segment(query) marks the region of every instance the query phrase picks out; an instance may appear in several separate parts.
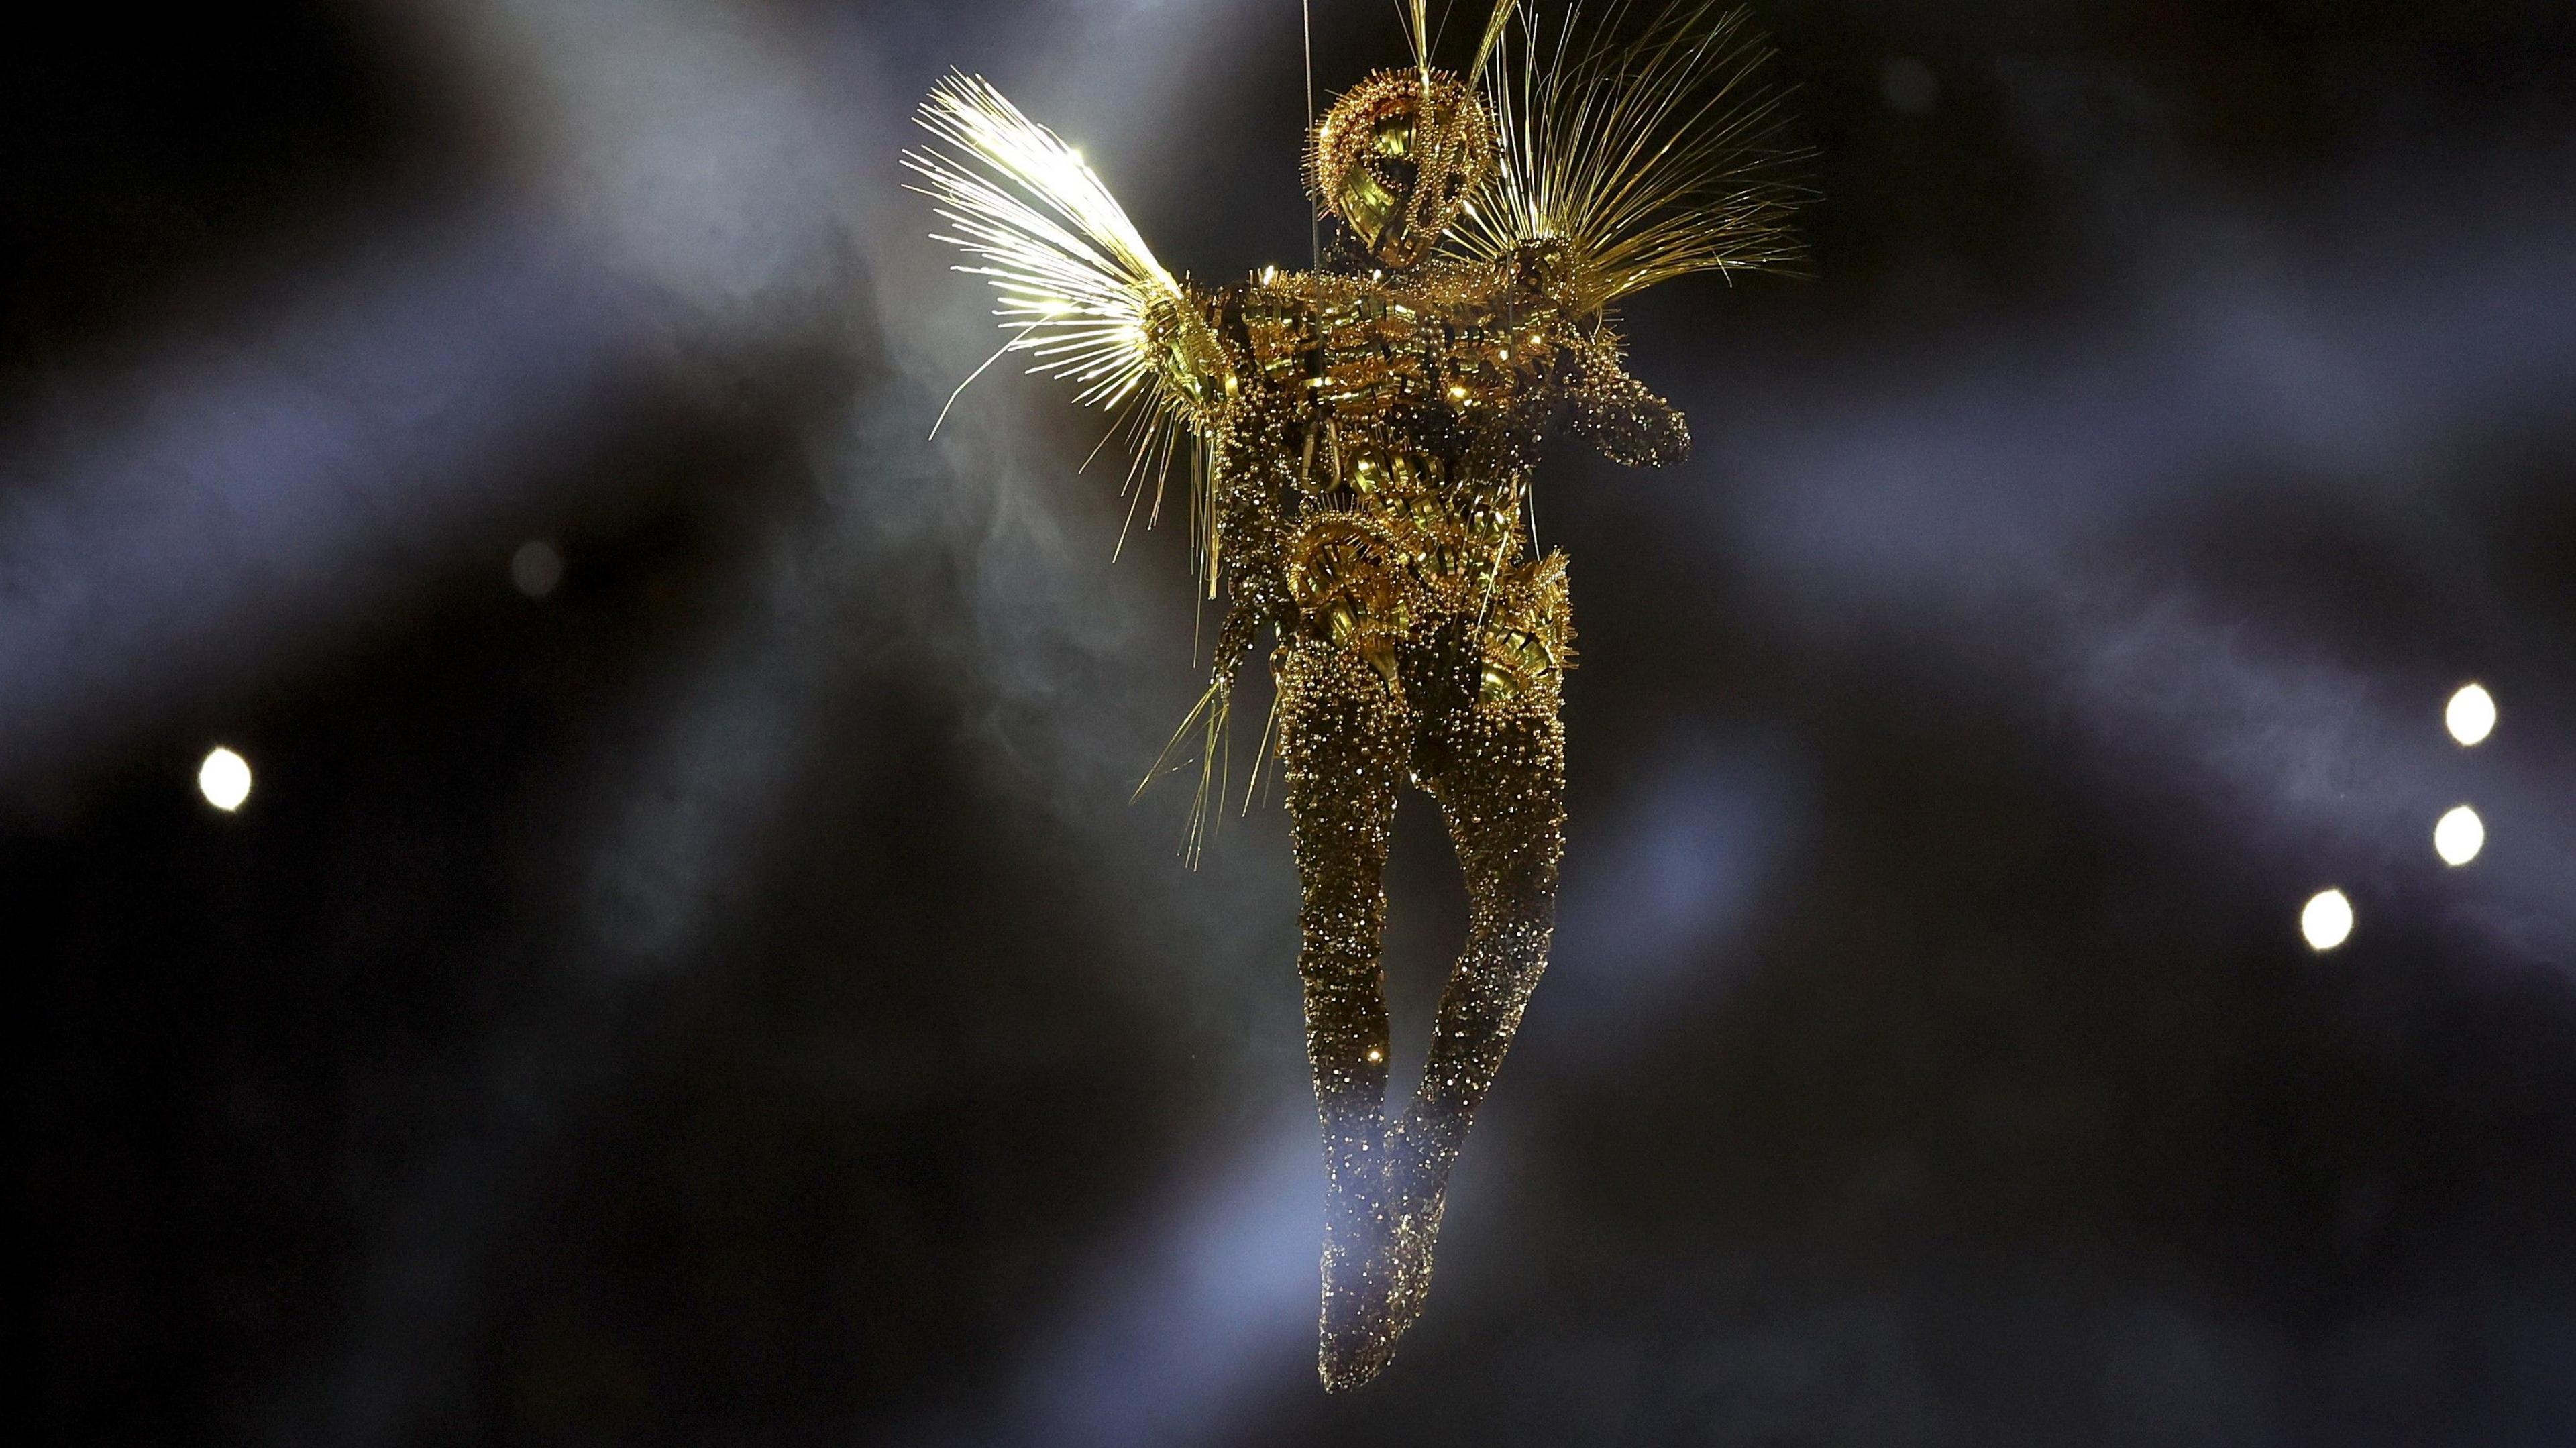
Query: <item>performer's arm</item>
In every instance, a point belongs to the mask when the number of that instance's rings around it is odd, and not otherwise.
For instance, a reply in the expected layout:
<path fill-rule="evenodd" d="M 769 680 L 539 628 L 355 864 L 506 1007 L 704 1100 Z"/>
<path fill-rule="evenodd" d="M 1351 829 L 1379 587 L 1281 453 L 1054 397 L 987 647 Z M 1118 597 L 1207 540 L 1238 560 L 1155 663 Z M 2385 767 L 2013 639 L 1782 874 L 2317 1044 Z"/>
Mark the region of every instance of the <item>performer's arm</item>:
<path fill-rule="evenodd" d="M 1605 326 L 1587 336 L 1579 336 L 1567 349 L 1564 385 L 1571 402 L 1574 429 L 1614 461 L 1625 466 L 1665 466 L 1683 461 L 1690 451 L 1690 433 L 1684 416 L 1622 368 L 1618 335 Z"/>
<path fill-rule="evenodd" d="M 1511 256 L 1512 284 L 1523 307 L 1562 318 L 1563 351 L 1558 377 L 1571 405 L 1574 429 L 1613 460 L 1625 466 L 1662 466 L 1686 459 L 1691 443 L 1684 416 L 1624 370 L 1620 337 L 1586 302 L 1585 279 L 1572 249 L 1559 239 L 1540 239 L 1522 243 Z"/>

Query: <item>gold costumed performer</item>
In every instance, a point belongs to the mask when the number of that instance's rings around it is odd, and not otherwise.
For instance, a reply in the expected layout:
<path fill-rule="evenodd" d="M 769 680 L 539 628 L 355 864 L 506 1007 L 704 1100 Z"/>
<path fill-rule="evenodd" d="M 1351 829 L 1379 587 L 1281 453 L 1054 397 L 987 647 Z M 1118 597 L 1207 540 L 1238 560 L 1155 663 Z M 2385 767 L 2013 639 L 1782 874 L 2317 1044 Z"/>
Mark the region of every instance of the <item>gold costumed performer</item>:
<path fill-rule="evenodd" d="M 1133 411 L 1136 492 L 1190 451 L 1194 548 L 1205 596 L 1227 601 L 1212 685 L 1178 735 L 1204 732 L 1195 844 L 1224 740 L 1235 668 L 1265 626 L 1274 633 L 1275 720 L 1302 890 L 1300 972 L 1328 1183 L 1319 1350 L 1324 1386 L 1343 1390 L 1376 1376 L 1423 1305 L 1450 1172 L 1546 962 L 1564 834 L 1562 684 L 1574 657 L 1564 555 L 1536 553 L 1527 502 L 1542 435 L 1555 416 L 1623 465 L 1678 462 L 1690 446 L 1683 417 L 1624 371 L 1611 307 L 1654 283 L 1696 271 L 1775 268 L 1795 259 L 1772 98 L 1748 78 L 1767 54 L 1736 13 L 1685 0 L 1635 22 L 1621 3 L 1588 28 L 1570 16 L 1550 35 L 1500 0 L 1463 75 L 1434 67 L 1424 0 L 1411 0 L 1412 65 L 1372 75 L 1340 96 L 1310 131 L 1305 176 L 1329 234 L 1316 267 L 1204 290 L 1165 271 L 1081 156 L 981 80 L 952 74 L 919 113 L 938 143 L 906 156 L 976 273 L 996 287 L 1010 351 L 1077 385 L 1080 401 Z M 1439 802 L 1471 894 L 1471 934 L 1445 990 L 1419 1091 L 1390 1119 L 1380 940 L 1387 905 L 1380 883 L 1400 789 L 1410 781 Z"/>

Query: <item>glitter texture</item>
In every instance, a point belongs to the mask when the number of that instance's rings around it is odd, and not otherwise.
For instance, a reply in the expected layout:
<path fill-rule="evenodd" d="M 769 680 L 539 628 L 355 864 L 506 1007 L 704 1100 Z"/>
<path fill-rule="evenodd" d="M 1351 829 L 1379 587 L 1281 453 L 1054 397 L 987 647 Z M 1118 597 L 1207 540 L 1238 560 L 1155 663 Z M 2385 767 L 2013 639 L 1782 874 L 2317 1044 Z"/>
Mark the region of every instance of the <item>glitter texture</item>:
<path fill-rule="evenodd" d="M 1212 682 L 1165 755 L 1195 733 L 1203 742 L 1193 853 L 1223 758 L 1235 671 L 1265 629 L 1272 633 L 1277 735 L 1302 896 L 1298 964 L 1327 1174 L 1318 1373 L 1337 1391 L 1374 1378 L 1425 1304 L 1450 1175 L 1547 962 L 1564 834 L 1563 686 L 1575 657 L 1565 558 L 1536 550 L 1528 501 L 1543 434 L 1557 418 L 1620 464 L 1662 467 L 1688 454 L 1684 418 L 1625 371 L 1608 305 L 1650 283 L 1692 271 L 1771 267 L 1793 257 L 1783 220 L 1795 190 L 1771 179 L 1770 100 L 1745 82 L 1762 53 L 1732 16 L 1683 0 L 1622 41 L 1508 36 L 1512 5 L 1497 5 L 1464 77 L 1433 68 L 1416 6 L 1414 67 L 1374 74 L 1341 96 L 1310 133 L 1305 172 L 1330 234 L 1318 267 L 1204 289 L 1164 272 L 1078 154 L 979 80 L 953 76 L 924 104 L 923 125 L 951 147 L 906 156 L 1001 302 L 1006 346 L 1083 388 L 1083 400 L 1132 410 L 1138 494 L 1191 439 L 1193 550 L 1206 596 L 1226 600 Z M 1381 882 L 1398 801 L 1409 782 L 1438 802 L 1470 892 L 1470 936 L 1445 989 L 1419 1090 L 1391 1113 L 1381 941 L 1387 906 Z"/>

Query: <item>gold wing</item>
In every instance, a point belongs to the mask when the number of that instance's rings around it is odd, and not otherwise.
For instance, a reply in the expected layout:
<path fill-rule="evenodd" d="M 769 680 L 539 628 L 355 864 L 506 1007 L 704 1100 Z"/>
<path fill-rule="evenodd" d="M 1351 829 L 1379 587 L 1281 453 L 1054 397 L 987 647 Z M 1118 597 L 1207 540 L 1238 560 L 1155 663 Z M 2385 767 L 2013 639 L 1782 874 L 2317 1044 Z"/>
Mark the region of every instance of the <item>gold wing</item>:
<path fill-rule="evenodd" d="M 1503 260 L 1525 243 L 1554 240 L 1567 246 L 1578 311 L 1594 312 L 1661 281 L 1695 272 L 1789 269 L 1804 255 L 1788 225 L 1791 210 L 1808 194 L 1785 174 L 1807 154 L 1783 141 L 1778 95 L 1757 78 L 1771 52 L 1742 9 L 1721 12 L 1714 0 L 1672 0 L 1639 24 L 1628 0 L 1614 0 L 1593 24 L 1574 6 L 1547 36 L 1524 5 L 1516 34 L 1503 34 L 1480 78 L 1502 134 L 1501 163 L 1450 234 L 1450 249 L 1477 260 Z"/>
<path fill-rule="evenodd" d="M 1129 488 L 1153 473 L 1158 514 L 1162 479 L 1186 432 L 1210 433 L 1215 380 L 1224 374 L 1224 356 L 1196 300 L 1154 256 L 1124 211 L 1076 149 L 1029 118 L 987 81 L 953 72 L 934 88 L 916 118 L 939 143 L 904 152 L 903 163 L 923 180 L 909 188 L 930 198 L 951 230 L 933 237 L 961 248 L 972 259 L 955 270 L 988 278 L 999 298 L 994 314 L 1010 338 L 964 385 L 1006 354 L 1025 353 L 1032 359 L 1028 371 L 1074 382 L 1077 402 L 1127 413 L 1135 458 Z M 1204 548 L 1212 530 L 1201 528 L 1200 566 L 1213 572 Z"/>

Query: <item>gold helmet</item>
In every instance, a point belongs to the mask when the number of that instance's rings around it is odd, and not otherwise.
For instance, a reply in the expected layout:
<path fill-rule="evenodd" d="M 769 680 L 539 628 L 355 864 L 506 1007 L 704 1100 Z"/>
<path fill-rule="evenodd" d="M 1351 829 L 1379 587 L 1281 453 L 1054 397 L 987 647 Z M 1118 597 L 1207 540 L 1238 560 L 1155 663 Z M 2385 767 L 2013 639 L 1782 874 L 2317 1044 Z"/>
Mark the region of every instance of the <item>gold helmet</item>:
<path fill-rule="evenodd" d="M 1416 64 L 1410 68 L 1377 72 L 1342 94 L 1310 132 L 1305 168 L 1310 192 L 1325 211 L 1341 219 L 1379 261 L 1394 269 L 1410 268 L 1425 259 L 1496 165 L 1499 131 L 1474 84 L 1515 6 L 1508 0 L 1496 4 L 1472 66 L 1464 77 L 1429 65 L 1425 5 L 1416 0 L 1410 17 Z"/>
<path fill-rule="evenodd" d="M 1407 69 L 1377 72 L 1340 96 L 1311 132 L 1306 163 L 1309 188 L 1324 209 L 1341 219 L 1370 251 L 1389 268 L 1410 268 L 1425 258 L 1495 166 L 1497 130 L 1488 112 L 1466 81 L 1446 71 Z"/>

